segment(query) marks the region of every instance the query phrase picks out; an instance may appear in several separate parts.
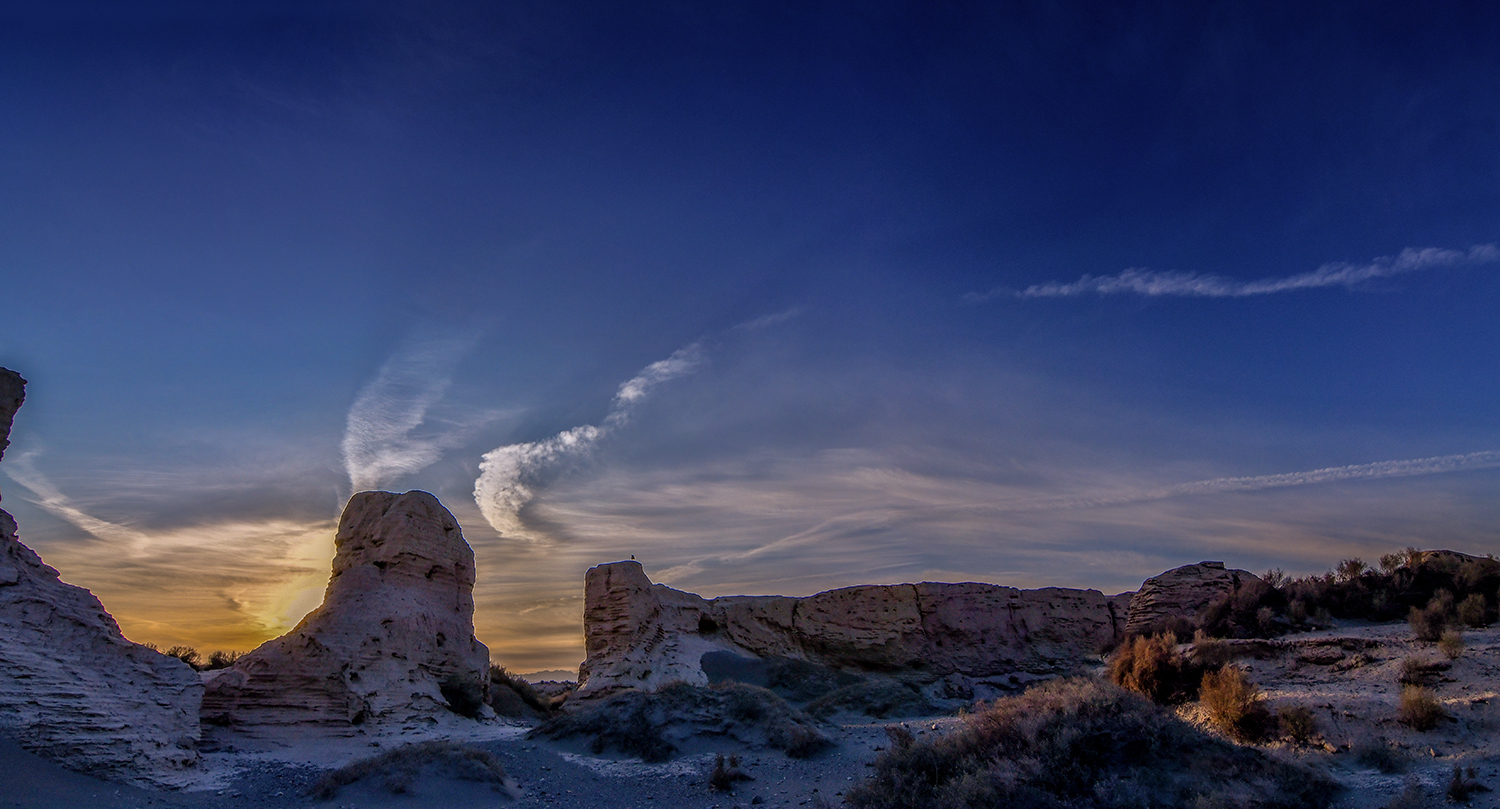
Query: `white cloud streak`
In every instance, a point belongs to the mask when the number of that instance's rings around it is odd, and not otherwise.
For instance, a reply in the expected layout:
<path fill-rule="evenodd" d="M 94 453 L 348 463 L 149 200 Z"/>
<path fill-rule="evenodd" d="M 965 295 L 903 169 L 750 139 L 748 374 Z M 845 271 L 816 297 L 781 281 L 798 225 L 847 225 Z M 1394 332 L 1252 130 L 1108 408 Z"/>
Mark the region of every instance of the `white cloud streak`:
<path fill-rule="evenodd" d="M 1214 275 L 1132 268 L 1111 276 L 1086 275 L 1074 282 L 1037 284 L 1020 291 L 997 289 L 982 293 L 969 293 L 964 297 L 971 302 L 981 302 L 1004 296 L 1026 299 L 1039 298 L 1070 297 L 1089 294 L 1102 295 L 1134 294 L 1149 297 L 1177 297 L 1238 298 L 1336 286 L 1353 287 L 1368 281 L 1421 271 L 1458 266 L 1500 262 L 1500 247 L 1492 243 L 1473 246 L 1466 251 L 1440 248 L 1407 248 L 1397 255 L 1380 257 L 1363 266 L 1341 262 L 1326 264 L 1311 272 L 1285 277 L 1245 282 Z"/>
<path fill-rule="evenodd" d="M 383 364 L 375 378 L 360 391 L 348 414 L 345 433 L 341 447 L 347 473 L 354 492 L 388 487 L 400 477 L 418 472 L 439 460 L 445 451 L 461 445 L 467 437 L 463 428 L 434 433 L 413 434 L 427 424 L 429 411 L 440 402 L 451 383 L 457 360 L 473 345 L 473 338 L 417 341 L 402 348 Z"/>
<path fill-rule="evenodd" d="M 600 425 L 584 425 L 568 429 L 541 441 L 513 444 L 499 447 L 482 456 L 474 489 L 475 501 L 486 521 L 500 534 L 510 537 L 529 537 L 518 512 L 533 500 L 554 472 L 572 460 L 585 456 L 608 434 L 626 424 L 639 404 L 647 398 L 654 387 L 668 380 L 691 373 L 703 363 L 703 350 L 698 342 L 675 352 L 666 359 L 651 364 L 620 386 L 612 401 L 611 409 Z"/>
<path fill-rule="evenodd" d="M 29 501 L 55 516 L 68 522 L 98 539 L 129 550 L 134 555 L 144 554 L 152 541 L 147 535 L 134 529 L 94 517 L 75 506 L 45 475 L 35 468 L 34 459 L 38 454 L 38 450 L 31 450 L 17 456 L 5 466 L 6 475 L 35 495 Z"/>

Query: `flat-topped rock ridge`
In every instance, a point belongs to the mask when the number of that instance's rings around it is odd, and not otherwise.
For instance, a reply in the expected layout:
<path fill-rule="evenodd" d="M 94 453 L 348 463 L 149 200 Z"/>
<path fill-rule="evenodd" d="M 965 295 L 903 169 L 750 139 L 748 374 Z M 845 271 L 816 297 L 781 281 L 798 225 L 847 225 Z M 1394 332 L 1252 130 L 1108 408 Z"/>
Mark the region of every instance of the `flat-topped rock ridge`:
<path fill-rule="evenodd" d="M 651 689 L 675 680 L 699 684 L 708 682 L 700 661 L 707 652 L 728 652 L 756 658 L 793 658 L 835 668 L 880 672 L 919 672 L 936 677 L 951 674 L 984 677 L 1020 672 L 1039 673 L 1075 668 L 1080 661 L 1123 638 L 1131 594 L 1108 597 L 1096 590 L 1049 588 L 1030 590 L 985 583 L 932 583 L 854 586 L 803 597 L 769 596 L 729 596 L 709 599 L 650 582 L 639 562 L 629 561 L 596 566 L 586 575 L 584 624 L 587 658 L 581 670 L 579 694 L 586 697 L 630 687 Z"/>

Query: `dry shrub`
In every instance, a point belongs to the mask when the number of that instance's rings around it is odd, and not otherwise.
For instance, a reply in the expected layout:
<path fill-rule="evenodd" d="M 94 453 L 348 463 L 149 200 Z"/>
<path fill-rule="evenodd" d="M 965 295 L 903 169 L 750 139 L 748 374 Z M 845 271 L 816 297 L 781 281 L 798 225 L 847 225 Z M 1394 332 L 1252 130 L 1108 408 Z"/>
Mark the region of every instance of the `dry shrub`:
<path fill-rule="evenodd" d="M 1405 771 L 1411 764 L 1410 757 L 1383 737 L 1364 737 L 1355 743 L 1351 751 L 1356 761 L 1366 766 L 1374 768 L 1385 774 L 1392 774 Z"/>
<path fill-rule="evenodd" d="M 876 718 L 896 718 L 932 715 L 938 711 L 915 687 L 893 679 L 882 677 L 873 677 L 829 692 L 805 705 L 804 710 L 810 715 L 823 719 L 841 711 L 857 713 Z"/>
<path fill-rule="evenodd" d="M 1193 643 L 1190 653 L 1192 662 L 1206 668 L 1219 668 L 1229 663 L 1236 657 L 1231 646 L 1220 639 L 1212 637 L 1200 629 L 1195 632 Z"/>
<path fill-rule="evenodd" d="M 1175 634 L 1167 633 L 1148 637 L 1135 637 L 1121 644 L 1108 661 L 1107 674 L 1111 681 L 1129 690 L 1142 694 L 1159 704 L 1180 704 L 1196 697 L 1204 669 L 1176 650 L 1177 643 Z"/>
<path fill-rule="evenodd" d="M 1450 660 L 1457 660 L 1464 652 L 1465 644 L 1462 633 L 1455 629 L 1448 629 L 1443 632 L 1438 641 L 1438 646 L 1441 652 Z"/>
<path fill-rule="evenodd" d="M 1439 640 L 1448 623 L 1447 616 L 1439 604 L 1429 603 L 1428 607 L 1424 608 L 1411 607 L 1408 620 L 1414 636 L 1418 640 L 1426 642 L 1434 642 Z"/>
<path fill-rule="evenodd" d="M 405 794 L 424 770 L 438 770 L 437 776 L 490 784 L 494 791 L 514 796 L 503 766 L 493 755 L 479 749 L 445 741 L 434 741 L 404 746 L 326 773 L 308 789 L 308 794 L 319 801 L 334 798 L 341 788 L 359 781 L 380 780 L 382 788 L 393 794 Z"/>
<path fill-rule="evenodd" d="M 203 666 L 203 670 L 217 670 L 226 668 L 234 664 L 244 653 L 236 651 L 217 650 L 211 653 L 207 663 Z"/>
<path fill-rule="evenodd" d="M 1397 716 L 1398 721 L 1418 731 L 1429 731 L 1448 715 L 1431 690 L 1421 686 L 1408 685 L 1403 688 L 1400 695 Z"/>
<path fill-rule="evenodd" d="M 1410 656 L 1403 659 L 1400 665 L 1400 673 L 1397 679 L 1398 684 L 1418 686 L 1427 684 L 1437 672 L 1445 671 L 1450 668 L 1451 664 L 1439 661 L 1428 660 L 1417 656 Z"/>
<path fill-rule="evenodd" d="M 1488 608 L 1484 596 L 1478 593 L 1472 593 L 1457 607 L 1457 617 L 1462 624 L 1474 628 L 1483 628 L 1489 625 Z"/>
<path fill-rule="evenodd" d="M 177 645 L 167 649 L 162 653 L 170 657 L 173 657 L 188 665 L 196 670 L 202 670 L 200 653 L 195 649 L 189 646 Z"/>
<path fill-rule="evenodd" d="M 726 760 L 724 755 L 718 753 L 714 770 L 710 773 L 709 782 L 710 789 L 717 792 L 729 792 L 733 790 L 734 783 L 755 779 L 740 769 L 740 761 L 738 756 L 731 756 Z"/>
<path fill-rule="evenodd" d="M 529 715 L 544 718 L 553 714 L 556 710 L 544 696 L 539 694 L 532 684 L 521 677 L 510 673 L 504 667 L 492 664 L 489 669 L 489 704 L 498 715 L 510 717 L 519 717 Z"/>
<path fill-rule="evenodd" d="M 1200 701 L 1212 726 L 1231 737 L 1243 741 L 1255 741 L 1263 738 L 1273 719 L 1264 704 L 1264 697 L 1257 686 L 1249 681 L 1242 669 L 1232 666 L 1225 666 L 1215 671 L 1210 671 L 1203 676 L 1200 689 Z"/>
<path fill-rule="evenodd" d="M 1317 732 L 1317 723 L 1315 714 L 1311 709 L 1300 705 L 1288 705 L 1278 709 L 1276 715 L 1277 723 L 1280 729 L 1286 736 L 1299 743 L 1308 743 Z"/>
<path fill-rule="evenodd" d="M 1472 793 L 1490 790 L 1478 782 L 1476 768 L 1470 766 L 1466 771 L 1456 764 L 1446 792 L 1449 801 L 1463 803 L 1468 801 Z"/>
<path fill-rule="evenodd" d="M 1327 807 L 1336 787 L 1327 777 L 1296 764 L 1277 760 L 1254 748 L 1239 746 L 1198 730 L 1140 696 L 1095 679 L 1049 681 L 1018 696 L 998 699 L 966 717 L 963 727 L 934 739 L 895 745 L 875 760 L 873 776 L 846 792 L 845 803 L 857 809 L 948 809 L 952 807 L 1089 807 L 1099 809 L 1147 806 L 1188 806 L 1207 794 L 1229 807 Z"/>

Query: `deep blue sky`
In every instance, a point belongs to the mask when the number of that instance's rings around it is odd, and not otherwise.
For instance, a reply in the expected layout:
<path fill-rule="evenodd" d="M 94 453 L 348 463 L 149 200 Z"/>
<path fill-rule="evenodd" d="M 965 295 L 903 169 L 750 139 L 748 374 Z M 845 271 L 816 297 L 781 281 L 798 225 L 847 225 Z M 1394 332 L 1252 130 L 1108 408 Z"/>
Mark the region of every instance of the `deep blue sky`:
<path fill-rule="evenodd" d="M 71 581 L 94 589 L 136 639 L 243 647 L 279 631 L 315 601 L 325 579 L 330 523 L 355 485 L 431 489 L 457 514 L 480 558 L 479 633 L 511 668 L 577 663 L 582 571 L 634 552 L 654 577 L 697 592 L 806 592 L 855 583 L 957 578 L 1126 590 L 1165 568 L 1206 558 L 1307 573 L 1406 544 L 1497 552 L 1500 355 L 1500 14 L 1483 3 L 831 3 L 631 3 L 269 4 L 221 15 L 189 3 L 0 14 L 0 362 L 32 380 L 2 485 L 26 539 Z"/>

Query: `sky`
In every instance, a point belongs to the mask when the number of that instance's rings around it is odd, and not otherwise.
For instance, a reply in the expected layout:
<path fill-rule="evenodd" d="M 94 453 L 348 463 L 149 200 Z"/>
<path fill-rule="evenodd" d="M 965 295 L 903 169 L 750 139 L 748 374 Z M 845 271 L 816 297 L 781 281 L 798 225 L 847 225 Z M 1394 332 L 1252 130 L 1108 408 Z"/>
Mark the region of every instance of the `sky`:
<path fill-rule="evenodd" d="M 498 664 L 520 671 L 575 667 L 582 658 L 582 580 L 589 566 L 635 556 L 653 580 L 702 594 L 809 594 L 834 587 L 929 580 L 1130 590 L 1156 572 L 1206 559 L 1303 575 L 1407 546 L 1500 553 L 1500 49 L 1492 44 L 1500 11 L 1479 3 L 602 2 L 56 4 L 0 11 L 0 362 L 31 382 L 0 472 L 0 489 L 25 541 L 70 582 L 93 590 L 134 641 L 244 650 L 285 631 L 322 599 L 338 514 L 354 490 L 430 490 L 456 515 L 477 555 L 476 630 Z"/>

